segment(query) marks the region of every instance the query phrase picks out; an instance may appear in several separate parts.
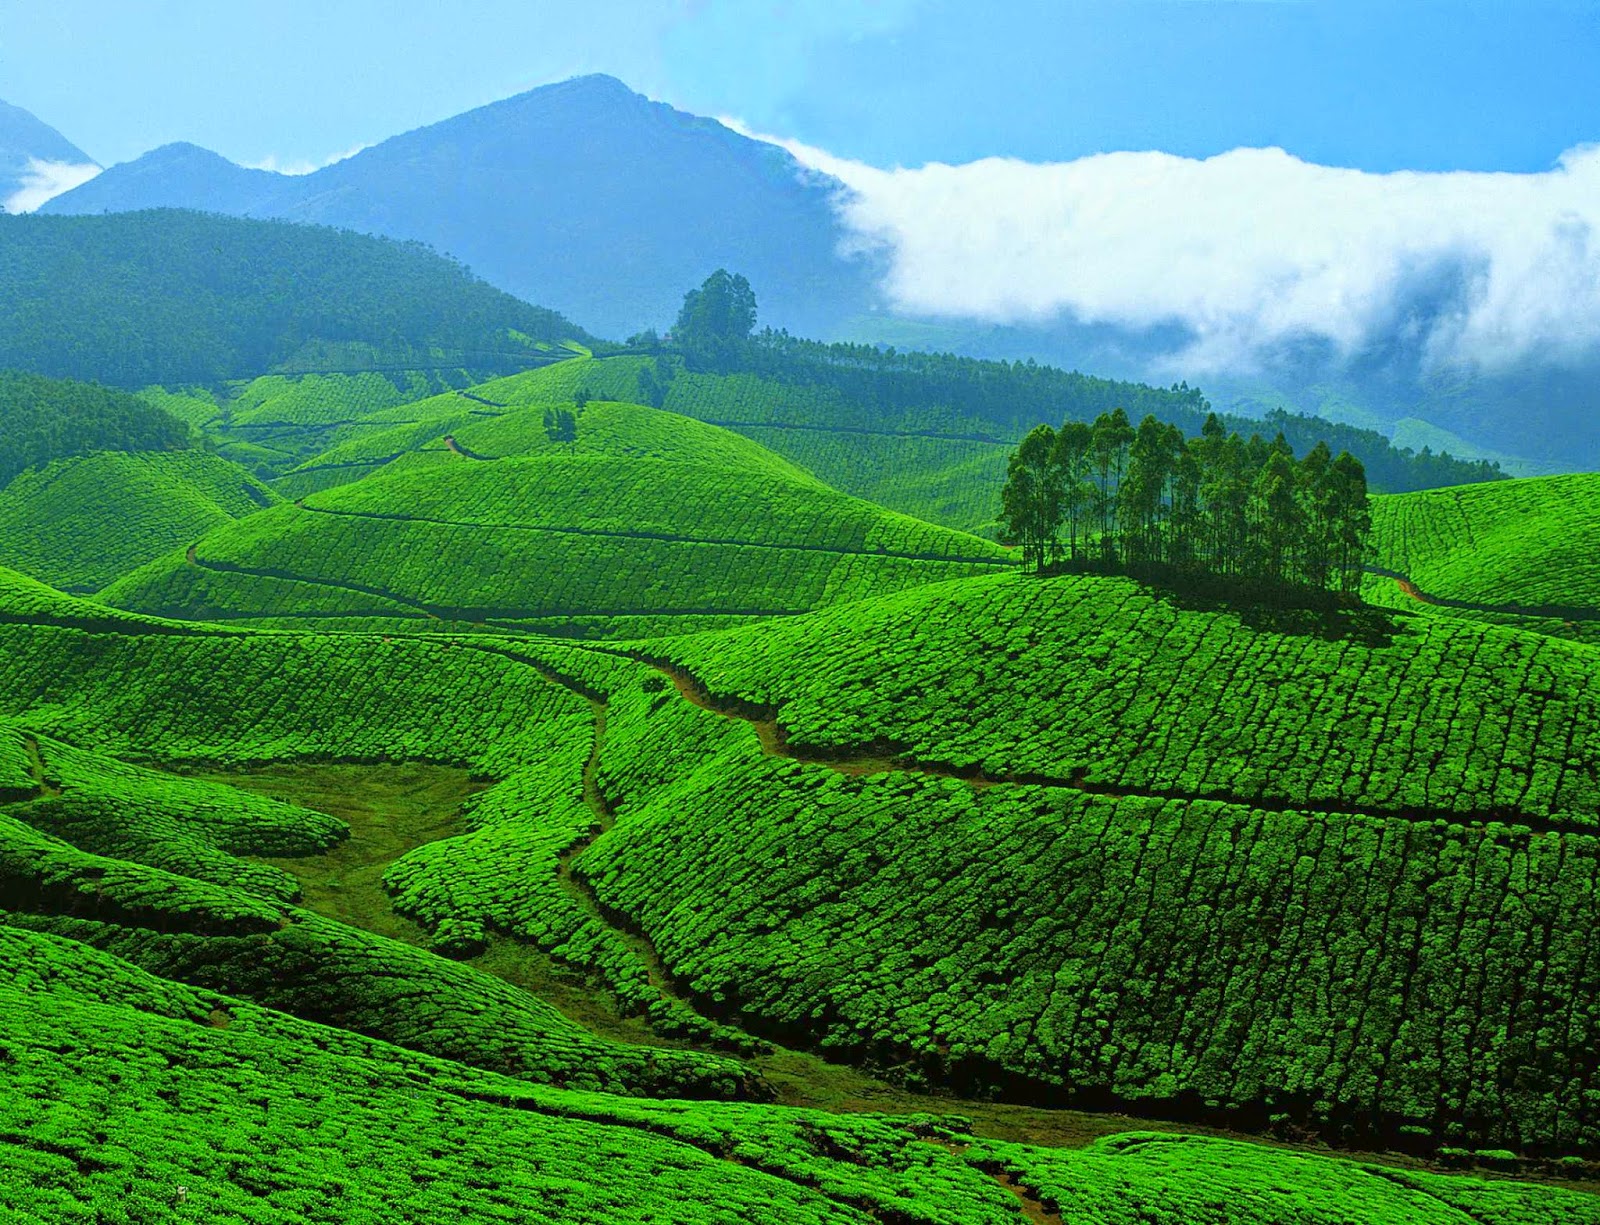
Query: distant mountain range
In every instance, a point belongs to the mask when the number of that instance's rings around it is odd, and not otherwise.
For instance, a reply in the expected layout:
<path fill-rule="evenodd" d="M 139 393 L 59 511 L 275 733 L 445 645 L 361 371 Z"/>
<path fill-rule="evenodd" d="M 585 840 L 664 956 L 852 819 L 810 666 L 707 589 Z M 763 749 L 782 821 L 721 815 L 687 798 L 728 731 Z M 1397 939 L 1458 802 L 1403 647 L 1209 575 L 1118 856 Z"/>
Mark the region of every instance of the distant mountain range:
<path fill-rule="evenodd" d="M 585 76 L 528 92 L 396 137 L 301 177 L 245 168 L 192 144 L 171 144 L 103 172 L 43 204 L 42 213 L 84 214 L 170 207 L 329 225 L 425 243 L 462 261 L 491 285 L 562 313 L 594 334 L 620 340 L 647 326 L 670 327 L 684 292 L 719 266 L 742 272 L 757 290 L 761 323 L 806 336 L 884 343 L 994 358 L 1038 360 L 1124 379 L 1166 382 L 1187 338 L 1176 329 L 1081 325 L 1068 318 L 1004 327 L 969 319 L 916 320 L 895 316 L 879 291 L 887 271 L 839 218 L 843 183 L 804 166 L 780 148 L 646 98 L 610 76 Z M 1433 370 L 1418 346 L 1399 333 L 1378 353 L 1348 358 L 1309 345 L 1290 349 L 1265 370 L 1241 378 L 1207 377 L 1201 381 L 1217 405 L 1248 414 L 1284 406 L 1395 434 L 1412 446 L 1504 461 L 1512 472 L 1600 467 L 1600 372 L 1532 364 L 1493 376 Z M 0 108 L 0 192 L 30 165 L 94 168 L 83 153 L 23 111 Z"/>
<path fill-rule="evenodd" d="M 720 266 L 740 271 L 758 286 L 763 320 L 807 334 L 830 331 L 840 318 L 868 308 L 876 278 L 864 263 L 837 257 L 843 235 L 831 203 L 840 184 L 807 170 L 784 151 L 636 94 L 613 77 L 586 76 L 526 93 L 388 140 L 308 175 L 292 176 L 244 168 L 192 144 L 167 145 L 109 171 L 48 203 L 41 211 L 73 215 L 168 206 L 323 224 L 425 242 L 458 258 L 493 285 L 566 314 L 598 334 L 621 338 L 646 326 L 670 327 L 685 291 Z"/>
<path fill-rule="evenodd" d="M 29 211 L 51 195 L 79 183 L 99 172 L 99 167 L 90 156 L 74 145 L 59 132 L 23 109 L 0 100 L 0 208 L 10 212 Z"/>

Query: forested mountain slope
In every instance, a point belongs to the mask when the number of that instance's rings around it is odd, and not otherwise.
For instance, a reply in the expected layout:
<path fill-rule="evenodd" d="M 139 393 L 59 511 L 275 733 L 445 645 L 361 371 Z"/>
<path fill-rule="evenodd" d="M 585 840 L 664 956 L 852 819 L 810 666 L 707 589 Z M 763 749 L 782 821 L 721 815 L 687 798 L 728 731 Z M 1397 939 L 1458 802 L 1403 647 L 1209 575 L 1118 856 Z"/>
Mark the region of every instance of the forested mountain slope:
<path fill-rule="evenodd" d="M 41 168 L 57 171 L 65 169 L 92 174 L 97 168 L 93 160 L 58 131 L 22 108 L 0 100 L 0 207 L 14 212 L 19 208 L 33 207 L 38 201 L 28 199 L 29 189 L 36 187 L 35 179 Z M 14 200 L 21 193 L 22 200 Z"/>
<path fill-rule="evenodd" d="M 189 428 L 159 407 L 131 395 L 105 387 L 0 369 L 0 488 L 24 470 L 57 460 L 98 451 L 148 452 L 181 450 L 194 445 Z"/>
<path fill-rule="evenodd" d="M 459 265 L 419 244 L 380 239 L 323 227 L 238 219 L 169 210 L 85 217 L 0 216 L 0 278 L 16 308 L 0 316 L 0 366 L 137 388 L 152 384 L 208 383 L 259 375 L 289 362 L 312 369 L 470 365 L 491 370 L 521 369 L 545 359 L 544 345 L 586 337 L 576 324 L 488 286 Z M 340 346 L 357 346 L 361 361 L 353 363 Z"/>
<path fill-rule="evenodd" d="M 1599 1198 L 1571 1191 L 1371 1165 L 1220 1139 L 1137 1133 L 1060 1151 L 985 1138 L 930 1097 L 940 1116 L 823 1113 L 741 1100 L 766 1096 L 760 1042 L 717 1023 L 716 1014 L 759 1022 L 792 957 L 901 976 L 913 1002 L 930 973 L 948 982 L 920 1075 L 936 1074 L 970 1044 L 968 951 L 936 956 L 967 924 L 945 905 L 974 853 L 1000 868 L 1014 847 L 1053 856 L 1051 839 L 1028 837 L 1026 788 L 847 773 L 766 755 L 748 725 L 697 707 L 654 667 L 606 653 L 481 638 L 284 634 L 129 618 L 0 574 L 0 865 L 0 942 L 13 1066 L 0 1098 L 23 1179 L 0 1180 L 8 1210 L 66 1220 L 135 1208 L 182 1221 L 338 1221 L 380 1209 L 576 1222 L 646 1214 L 687 1222 L 729 1218 L 979 1225 L 1027 1219 L 1271 1223 L 1343 1225 L 1352 1219 L 1448 1225 L 1464 1215 L 1521 1225 L 1600 1219 Z M 161 763 L 363 762 L 374 788 L 391 760 L 421 761 L 502 781 L 472 799 L 470 815 L 389 867 L 396 906 L 425 920 L 447 960 L 407 937 L 374 935 L 294 904 L 306 865 L 370 834 L 310 809 L 127 763 L 134 756 Z M 907 622 L 983 598 L 1013 605 L 995 633 L 1054 635 L 1057 585 L 1005 579 L 964 583 L 782 624 L 768 665 L 778 674 L 809 641 L 829 682 L 862 638 L 898 630 L 907 654 L 886 657 L 890 676 L 952 671 Z M 586 1031 L 504 976 L 508 951 L 489 936 L 586 968 L 653 1025 L 729 1052 L 629 1046 Z M 733 892 L 763 908 L 738 984 L 724 985 L 722 938 L 693 953 L 678 933 L 716 913 L 743 929 Z M 861 881 L 887 865 L 898 841 L 917 841 L 872 932 L 850 924 Z M 1235 861 L 1223 827 L 1194 865 L 1233 862 L 1239 905 L 1273 878 L 1264 846 Z M 707 971 L 663 981 L 613 919 L 628 919 L 658 938 L 667 965 L 709 956 Z M 757 666 L 753 629 L 684 644 L 696 665 L 726 643 L 728 680 Z M 864 1021 L 836 1054 L 893 1060 L 900 1019 Z M 1554 1139 L 1529 1122 L 1520 1148 L 1583 1152 L 1582 1104 L 1568 1105 L 1573 1133 Z M 1161 891 L 1120 895 L 1149 912 L 1152 942 L 1174 941 L 1198 914 L 1165 925 Z M 841 993 L 814 1015 L 826 1036 L 878 1004 L 871 992 L 855 1002 Z M 1374 967 L 1356 964 L 1357 986 L 1373 986 L 1374 1014 L 1346 1040 L 1357 1070 L 1367 1028 L 1386 1023 Z M 967 657 L 997 674 L 1038 664 L 1018 642 Z M 813 872 L 774 906 L 764 885 L 730 891 L 757 862 L 778 881 Z M 1165 997 L 1124 973 L 1120 1012 L 1135 1020 Z M 830 949 L 799 942 L 793 906 L 846 936 Z M 720 881 L 665 921 L 663 900 L 709 869 Z M 714 806 L 726 815 L 713 858 L 689 864 Z M 967 895 L 1026 911 L 1040 892 L 1000 888 Z M 1107 837 L 1094 869 L 1144 862 Z M 1093 959 L 1058 962 L 1059 990 L 1069 996 Z M 904 735 L 933 689 L 878 725 Z M 1281 817 L 1241 811 L 1242 848 Z M 972 838 L 951 839 L 951 814 L 978 804 Z M 1241 1068 L 1278 1087 L 1269 1047 Z M 1013 970 L 1024 987 L 1051 962 L 1044 953 Z M 831 828 L 807 838 L 793 799 Z M 1520 1021 L 1495 1059 L 1518 1064 Z M 1374 844 L 1359 829 L 1345 846 L 1352 863 Z M 711 1016 L 691 1012 L 670 984 L 680 980 Z M 1178 880 L 1188 851 L 1176 843 L 1165 859 Z M 1442 1127 L 1442 1138 L 1476 1139 L 1472 1124 Z M 914 942 L 905 939 L 901 915 L 920 915 Z M 1068 860 L 1049 889 L 1057 913 Z M 1290 1090 L 1282 1105 L 1295 1118 L 1307 1110 Z M 1032 940 L 1045 926 L 1007 923 Z M 1396 935 L 1415 919 L 1403 900 Z M 1071 823 L 1050 827 L 1065 850 Z M 1105 995 L 1084 1017 L 1110 1015 Z M 1219 1049 L 1245 1036 L 1223 1027 Z"/>
<path fill-rule="evenodd" d="M 831 207 L 839 182 L 805 170 L 784 150 L 641 96 L 610 76 L 588 76 L 549 85 L 387 140 L 306 176 L 287 176 L 247 170 L 189 144 L 160 148 L 46 204 L 45 212 L 84 214 L 173 207 L 322 224 L 428 243 L 471 266 L 494 285 L 533 301 L 550 304 L 596 333 L 619 338 L 672 317 L 684 288 L 718 266 L 741 268 L 761 285 L 771 319 L 798 331 L 816 332 L 865 309 L 877 295 L 868 269 L 837 254 L 844 232 Z"/>

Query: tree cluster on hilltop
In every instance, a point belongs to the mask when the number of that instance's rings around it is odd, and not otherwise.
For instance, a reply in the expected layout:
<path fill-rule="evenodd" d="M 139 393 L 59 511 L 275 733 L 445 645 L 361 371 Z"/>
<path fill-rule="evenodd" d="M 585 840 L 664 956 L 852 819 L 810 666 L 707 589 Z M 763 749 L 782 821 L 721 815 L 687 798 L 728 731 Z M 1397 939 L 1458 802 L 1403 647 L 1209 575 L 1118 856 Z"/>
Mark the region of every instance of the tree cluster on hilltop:
<path fill-rule="evenodd" d="M 1181 430 L 1148 414 L 1136 428 L 1119 408 L 1088 423 L 1066 421 L 1058 430 L 1043 424 L 1031 431 L 1011 456 L 1002 496 L 1002 524 L 1009 540 L 1021 547 L 1024 564 L 1040 571 L 1064 563 L 1091 563 L 1139 570 L 1159 567 L 1239 579 L 1270 588 L 1299 586 L 1354 593 L 1367 554 L 1371 517 L 1364 467 L 1348 451 L 1335 455 L 1320 441 L 1299 460 L 1280 432 L 1272 441 L 1230 433 L 1214 413 L 1207 418 L 1198 437 L 1186 438 Z"/>

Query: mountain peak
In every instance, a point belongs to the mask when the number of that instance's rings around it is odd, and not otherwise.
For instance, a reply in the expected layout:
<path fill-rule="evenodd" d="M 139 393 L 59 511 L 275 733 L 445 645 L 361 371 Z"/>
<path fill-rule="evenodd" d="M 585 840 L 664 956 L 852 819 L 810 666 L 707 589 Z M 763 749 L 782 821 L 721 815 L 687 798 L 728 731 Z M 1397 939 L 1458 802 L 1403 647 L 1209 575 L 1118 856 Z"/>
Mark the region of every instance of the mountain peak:
<path fill-rule="evenodd" d="M 0 100 L 0 170 L 8 162 L 33 158 L 41 161 L 75 164 L 95 164 L 91 158 L 57 131 L 25 109 Z"/>

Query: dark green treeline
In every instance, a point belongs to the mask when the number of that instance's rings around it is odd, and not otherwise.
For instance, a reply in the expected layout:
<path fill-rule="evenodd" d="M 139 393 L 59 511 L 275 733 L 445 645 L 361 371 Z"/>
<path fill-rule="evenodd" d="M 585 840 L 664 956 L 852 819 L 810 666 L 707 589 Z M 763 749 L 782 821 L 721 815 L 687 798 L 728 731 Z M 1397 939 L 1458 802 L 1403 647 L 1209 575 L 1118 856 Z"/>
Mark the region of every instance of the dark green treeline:
<path fill-rule="evenodd" d="M 1242 579 L 1263 587 L 1308 587 L 1353 593 L 1359 582 L 1371 524 L 1364 466 L 1346 451 L 1335 457 L 1323 441 L 1298 460 L 1280 432 L 1272 441 L 1227 432 L 1216 414 L 1207 416 L 1200 436 L 1186 439 L 1179 428 L 1147 415 L 1135 429 L 1120 407 L 1088 423 L 1068 421 L 1057 430 L 1043 424 L 1031 431 L 1011 456 L 1000 516 L 1007 541 L 1021 546 L 1024 565 L 1041 570 L 1067 562 L 1142 569 L 1163 568 Z"/>

